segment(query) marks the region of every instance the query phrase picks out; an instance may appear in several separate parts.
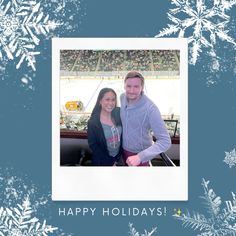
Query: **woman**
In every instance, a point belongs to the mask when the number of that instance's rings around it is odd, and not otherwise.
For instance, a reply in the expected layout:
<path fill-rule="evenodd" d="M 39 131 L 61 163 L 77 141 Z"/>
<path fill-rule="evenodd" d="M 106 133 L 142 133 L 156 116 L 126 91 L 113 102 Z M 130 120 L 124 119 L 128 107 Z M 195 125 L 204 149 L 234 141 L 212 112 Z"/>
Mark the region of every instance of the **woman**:
<path fill-rule="evenodd" d="M 92 166 L 108 166 L 121 165 L 121 133 L 122 131 L 120 115 L 120 108 L 117 107 L 117 96 L 114 90 L 110 88 L 103 88 L 100 92 L 98 96 L 96 104 L 93 110 L 90 118 L 88 122 L 88 140 L 89 146 L 92 151 Z"/>

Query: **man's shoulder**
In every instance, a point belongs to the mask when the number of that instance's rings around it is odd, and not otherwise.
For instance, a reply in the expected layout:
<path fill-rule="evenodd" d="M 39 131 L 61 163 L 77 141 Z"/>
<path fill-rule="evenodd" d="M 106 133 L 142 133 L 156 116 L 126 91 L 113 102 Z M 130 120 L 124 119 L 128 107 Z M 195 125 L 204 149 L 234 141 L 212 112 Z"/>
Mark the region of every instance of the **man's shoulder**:
<path fill-rule="evenodd" d="M 147 95 L 143 94 L 142 96 L 145 103 L 149 105 L 155 104 L 154 103 Z"/>
<path fill-rule="evenodd" d="M 147 107 L 149 111 L 155 110 L 159 110 L 157 106 L 150 98 L 145 95 L 143 95 L 144 97 L 145 102 L 146 106 Z"/>
<path fill-rule="evenodd" d="M 122 93 L 120 96 L 120 100 L 123 100 L 125 97 L 125 93 Z"/>
<path fill-rule="evenodd" d="M 120 96 L 120 103 L 121 107 L 125 105 L 126 101 L 126 97 L 125 93 L 122 93 Z"/>

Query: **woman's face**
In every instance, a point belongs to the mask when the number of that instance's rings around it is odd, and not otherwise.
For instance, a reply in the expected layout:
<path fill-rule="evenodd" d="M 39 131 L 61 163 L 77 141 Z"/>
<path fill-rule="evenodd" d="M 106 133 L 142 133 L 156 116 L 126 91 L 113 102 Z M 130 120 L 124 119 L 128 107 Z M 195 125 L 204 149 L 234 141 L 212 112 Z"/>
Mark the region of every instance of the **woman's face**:
<path fill-rule="evenodd" d="M 102 111 L 108 112 L 108 113 L 112 112 L 113 108 L 114 109 L 116 105 L 116 97 L 114 93 L 112 92 L 106 92 L 103 97 L 100 101 L 100 103 Z"/>

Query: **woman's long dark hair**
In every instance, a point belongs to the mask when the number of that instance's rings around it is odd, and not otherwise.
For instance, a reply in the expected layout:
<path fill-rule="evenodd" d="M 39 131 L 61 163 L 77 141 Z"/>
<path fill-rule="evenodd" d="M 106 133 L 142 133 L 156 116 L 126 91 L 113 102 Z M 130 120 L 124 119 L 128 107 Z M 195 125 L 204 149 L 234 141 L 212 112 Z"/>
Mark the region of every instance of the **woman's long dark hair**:
<path fill-rule="evenodd" d="M 96 103 L 93 109 L 91 114 L 91 118 L 98 117 L 100 117 L 101 109 L 100 100 L 101 102 L 101 100 L 104 96 L 104 94 L 108 92 L 112 92 L 115 96 L 115 98 L 116 102 L 115 107 L 117 107 L 117 95 L 115 91 L 111 88 L 104 88 L 100 90 Z M 120 123 L 119 120 L 117 124 L 117 119 L 115 119 L 115 115 L 114 110 L 116 109 L 113 109 L 111 113 L 111 115 L 113 119 L 116 123 L 116 125 Z"/>

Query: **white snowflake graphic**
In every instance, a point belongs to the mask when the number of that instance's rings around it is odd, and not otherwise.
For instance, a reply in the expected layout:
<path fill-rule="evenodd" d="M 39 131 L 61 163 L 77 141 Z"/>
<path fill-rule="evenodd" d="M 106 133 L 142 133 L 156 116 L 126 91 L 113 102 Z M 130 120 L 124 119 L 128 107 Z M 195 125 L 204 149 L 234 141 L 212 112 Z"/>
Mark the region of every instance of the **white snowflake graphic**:
<path fill-rule="evenodd" d="M 25 236 L 23 235 L 34 236 L 36 235 L 41 236 L 46 236 L 50 233 L 53 233 L 56 229 L 57 231 L 57 227 L 52 227 L 51 225 L 47 225 L 45 219 L 42 224 L 38 221 L 40 220 L 35 217 L 32 217 L 33 210 L 32 210 L 30 201 L 28 197 L 26 197 L 21 205 L 19 204 L 18 203 L 16 207 L 6 208 L 8 207 L 1 207 L 0 210 L 0 234 L 3 236 Z"/>
<path fill-rule="evenodd" d="M 28 66 L 32 68 L 35 72 L 36 68 L 35 65 L 36 61 L 35 56 L 41 54 L 36 48 L 40 42 L 40 38 L 43 34 L 44 38 L 51 31 L 52 31 L 61 24 L 59 22 L 49 19 L 49 15 L 45 15 L 41 7 L 41 3 L 33 0 L 12 0 L 8 1 L 2 0 L 0 3 L 0 59 L 12 60 L 19 59 L 15 68 L 19 69 L 22 63 L 26 61 Z"/>
<path fill-rule="evenodd" d="M 46 236 L 49 234 L 53 233 L 53 235 L 64 236 L 70 236 L 74 235 L 70 233 L 66 233 L 61 229 L 47 224 L 45 219 L 45 215 L 44 211 L 46 211 L 46 217 L 50 219 L 49 212 L 49 208 L 48 208 L 51 197 L 50 194 L 42 195 L 38 193 L 38 188 L 31 183 L 26 184 L 27 180 L 24 175 L 24 180 L 21 179 L 21 176 L 16 176 L 11 174 L 17 172 L 13 169 L 8 167 L 4 168 L 0 167 L 0 236 Z M 35 217 L 36 213 L 39 218 Z M 44 220 L 40 220 L 41 216 Z"/>
<path fill-rule="evenodd" d="M 225 152 L 225 156 L 226 155 L 223 161 L 227 164 L 228 164 L 230 168 L 235 165 L 236 165 L 236 152 L 234 148 L 231 152 Z"/>
<path fill-rule="evenodd" d="M 154 234 L 155 232 L 156 234 L 157 228 L 158 227 L 153 228 L 149 233 L 145 228 L 144 233 L 141 233 L 141 234 L 137 231 L 136 230 L 131 222 L 130 224 L 129 222 L 129 234 L 132 236 L 150 236 Z"/>
<path fill-rule="evenodd" d="M 188 211 L 186 214 L 179 212 L 173 215 L 175 218 L 182 221 L 185 227 L 190 227 L 194 230 L 198 230 L 201 232 L 198 236 L 219 236 L 232 235 L 236 235 L 236 200 L 234 192 L 232 195 L 233 201 L 225 201 L 225 207 L 223 208 L 221 207 L 222 203 L 221 198 L 215 194 L 214 190 L 208 187 L 209 181 L 205 181 L 203 178 L 202 184 L 204 189 L 204 196 L 202 196 L 206 204 L 210 216 L 208 219 L 205 215 L 198 213 L 194 213 L 191 215 Z"/>
<path fill-rule="evenodd" d="M 208 0 L 172 0 L 171 3 L 176 7 L 169 10 L 169 13 L 167 13 L 169 19 L 172 23 L 167 25 L 169 26 L 163 29 L 156 37 L 160 37 L 178 34 L 178 37 L 184 37 L 188 38 L 188 41 L 190 53 L 189 63 L 195 65 L 198 60 L 201 53 L 206 52 L 209 57 L 212 58 L 212 64 L 213 70 L 219 70 L 219 62 L 216 51 L 215 46 L 218 39 L 236 46 L 235 40 L 230 36 L 228 31 L 227 26 L 230 21 L 230 16 L 227 12 L 236 4 L 236 0 L 216 0 L 212 1 Z"/>

